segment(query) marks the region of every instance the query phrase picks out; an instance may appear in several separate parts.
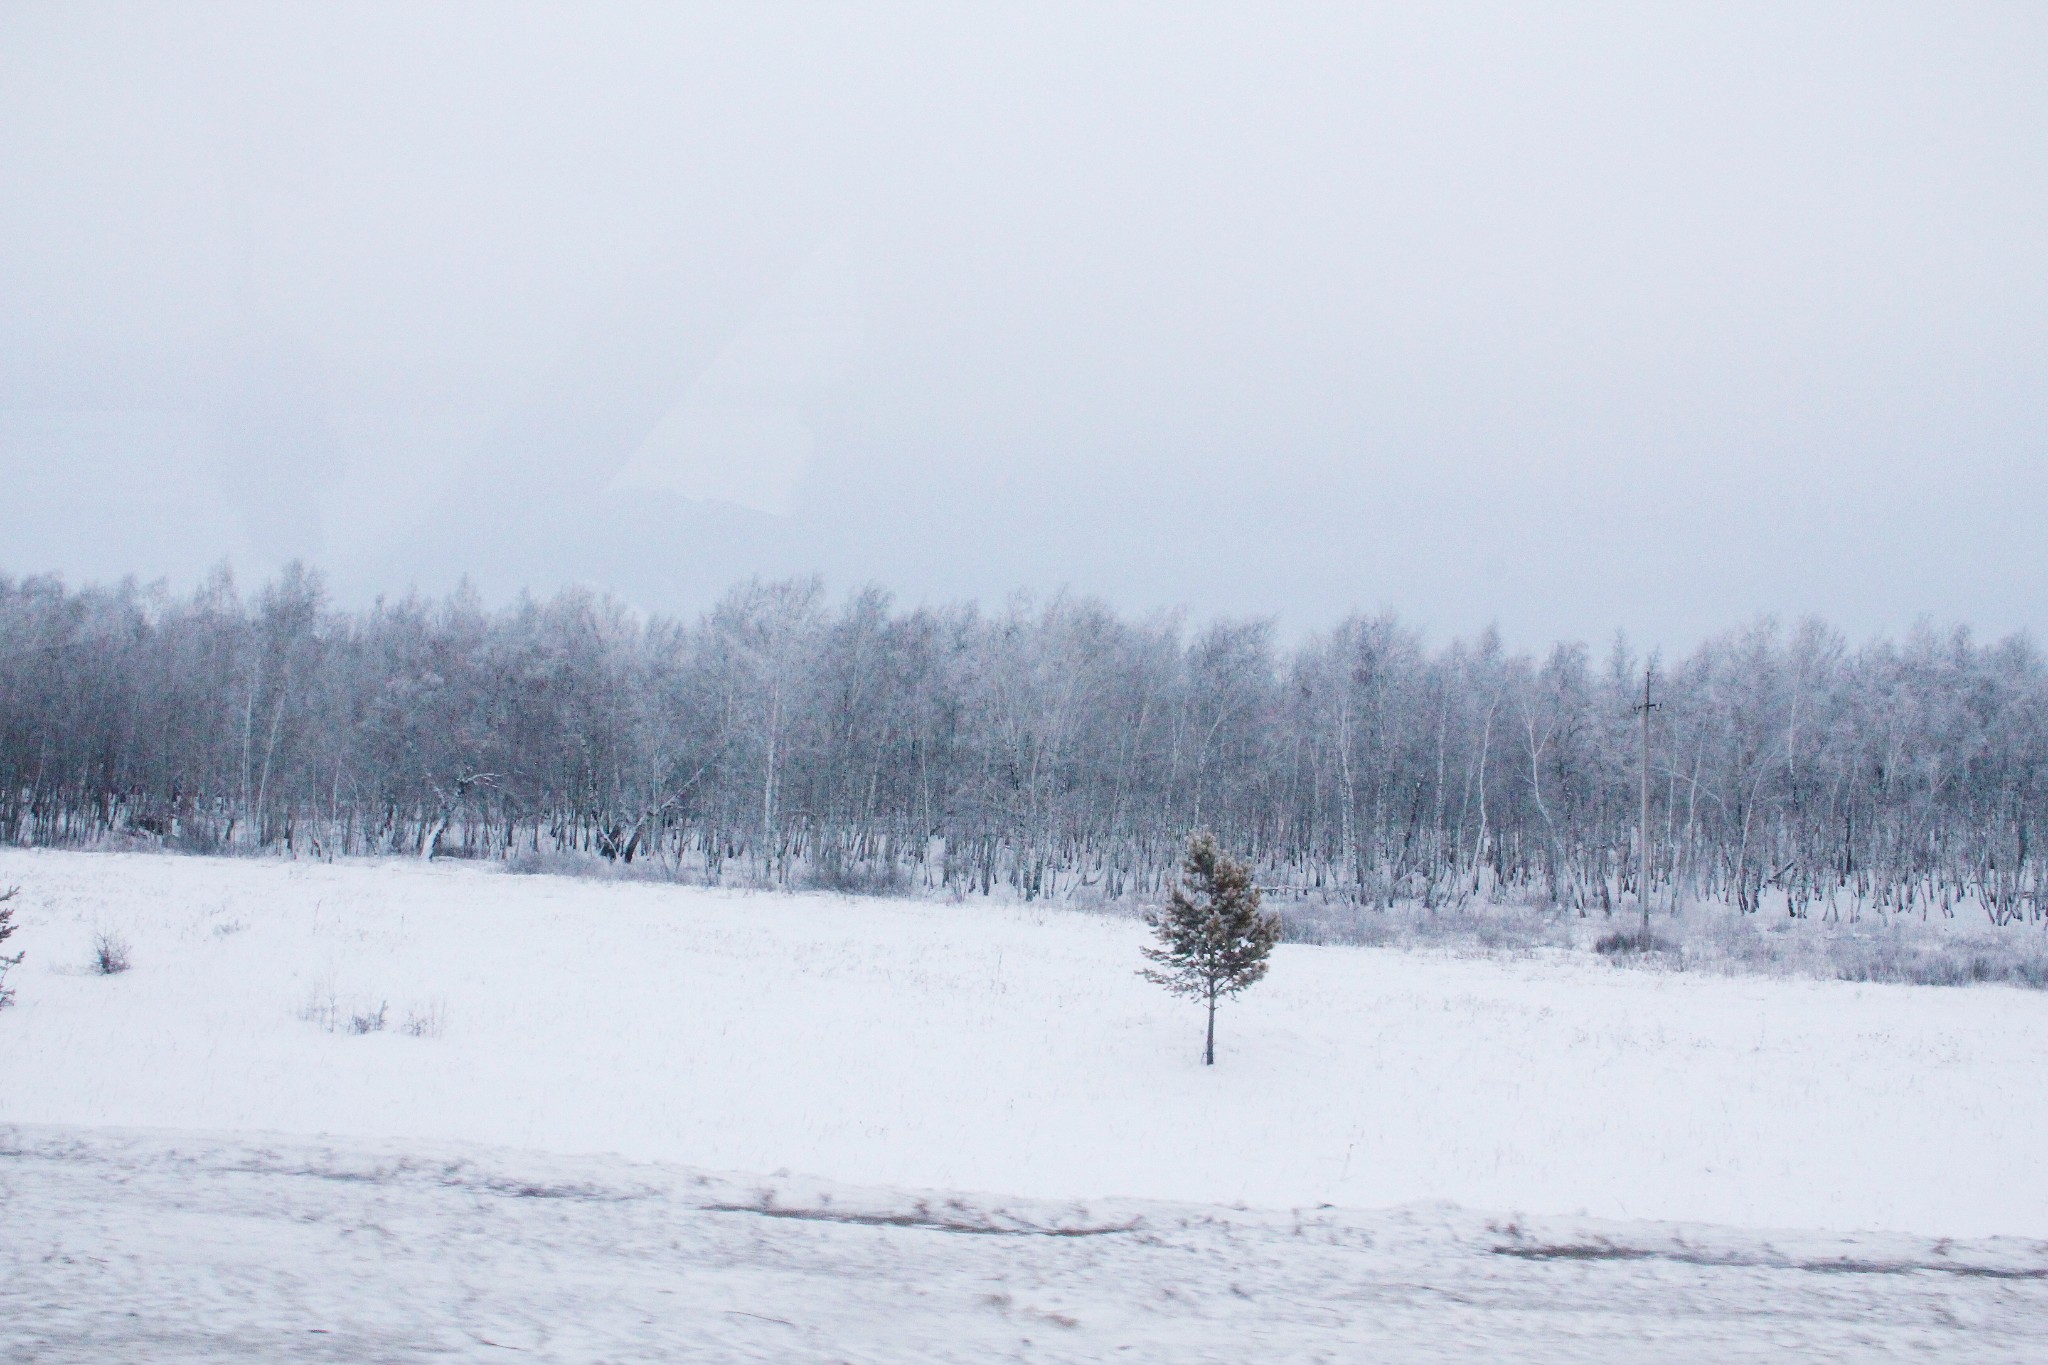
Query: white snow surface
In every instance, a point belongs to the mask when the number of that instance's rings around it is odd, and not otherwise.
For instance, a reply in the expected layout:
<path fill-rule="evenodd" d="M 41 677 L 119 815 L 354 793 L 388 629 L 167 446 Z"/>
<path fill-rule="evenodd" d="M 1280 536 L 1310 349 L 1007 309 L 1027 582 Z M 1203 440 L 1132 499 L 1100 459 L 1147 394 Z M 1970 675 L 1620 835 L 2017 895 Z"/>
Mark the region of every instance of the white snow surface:
<path fill-rule="evenodd" d="M 2021 1362 L 2048 1357 L 2048 1245 L 1927 1241 L 1902 1234 L 1754 1239 L 1710 1229 L 1552 1220 L 1501 1223 L 1441 1203 L 1377 1211 L 1261 1211 L 1126 1200 L 1086 1204 L 924 1197 L 795 1178 L 736 1180 L 676 1167 L 405 1143 L 350 1151 L 306 1143 L 28 1128 L 1 1131 L 0 1360 L 87 1365 L 103 1362 L 754 1361 L 970 1362 L 1647 1361 L 1939 1358 Z"/>
<path fill-rule="evenodd" d="M 2048 1172 L 2031 1155 L 2047 1112 L 2048 997 L 1998 986 L 1951 990 L 1631 971 L 1575 958 L 1461 959 L 1372 949 L 1280 947 L 1270 977 L 1221 1014 L 1217 1067 L 1199 1065 L 1201 1011 L 1138 979 L 1141 923 L 1049 908 L 713 892 L 665 885 L 513 876 L 465 864 L 289 862 L 0 851 L 0 887 L 20 884 L 18 1005 L 0 1014 L 0 1361 L 647 1360 L 1779 1359 L 1940 1352 L 1982 1359 L 2048 1359 Z M 127 941 L 133 970 L 106 978 L 86 969 L 97 933 Z M 383 1032 L 350 1033 L 347 1018 L 383 1007 Z"/>
<path fill-rule="evenodd" d="M 1262 1207 L 1379 1207 L 1440 1199 L 1478 1210 L 1829 1230 L 2048 1237 L 2048 1165 L 2028 1158 L 2048 1120 L 2048 996 L 2004 987 L 1938 988 L 1728 978 L 1617 969 L 1595 959 L 1462 960 L 1375 949 L 1280 946 L 1269 978 L 1220 1013 L 1218 1066 L 1199 1065 L 1201 1010 L 1138 979 L 1142 923 L 1058 909 L 719 892 L 651 884 L 512 876 L 462 864 L 347 864 L 14 851 L 0 853 L 0 886 L 20 885 L 18 1004 L 0 1015 L 0 1123 L 468 1142 L 560 1154 L 611 1154 L 722 1171 L 793 1171 L 854 1184 L 1054 1199 L 1149 1199 Z M 343 1014 L 387 1005 L 388 1031 L 360 1037 L 300 1017 L 330 996 Z M 94 933 L 126 938 L 134 969 L 105 978 L 85 970 Z M 407 1014 L 438 1015 L 438 1037 L 400 1033 Z"/>

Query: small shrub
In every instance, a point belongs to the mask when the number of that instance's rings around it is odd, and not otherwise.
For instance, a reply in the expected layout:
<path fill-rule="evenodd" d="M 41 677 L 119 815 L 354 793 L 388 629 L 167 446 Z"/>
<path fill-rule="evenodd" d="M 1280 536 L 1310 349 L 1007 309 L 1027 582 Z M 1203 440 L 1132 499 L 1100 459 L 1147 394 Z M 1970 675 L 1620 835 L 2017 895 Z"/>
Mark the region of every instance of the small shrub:
<path fill-rule="evenodd" d="M 323 987 L 316 986 L 305 1005 L 300 1008 L 298 1016 L 301 1020 L 312 1024 L 329 1033 L 337 1032 L 343 1020 L 343 1012 L 339 1006 L 336 994 L 331 986 Z"/>
<path fill-rule="evenodd" d="M 198 855 L 210 855 L 222 852 L 227 844 L 227 831 L 208 819 L 188 817 L 178 822 L 177 828 L 163 837 L 162 846 L 168 850 Z"/>
<path fill-rule="evenodd" d="M 444 1030 L 444 1021 L 441 1006 L 437 1001 L 426 1006 L 413 1006 L 408 1008 L 401 1030 L 407 1036 L 419 1038 L 439 1038 Z"/>
<path fill-rule="evenodd" d="M 393 1024 L 388 1001 L 380 1001 L 373 1009 L 365 1003 L 343 1006 L 332 985 L 324 984 L 315 987 L 307 1002 L 298 1011 L 298 1018 L 330 1034 L 344 1033 L 360 1036 L 384 1032 L 392 1028 L 408 1036 L 423 1038 L 440 1037 L 444 1030 L 444 1012 L 439 1002 L 408 1006 L 402 1021 Z"/>
<path fill-rule="evenodd" d="M 1618 931 L 1601 936 L 1594 944 L 1595 951 L 1605 957 L 1629 954 L 1669 953 L 1675 954 L 1681 951 L 1677 945 L 1648 931 Z"/>
<path fill-rule="evenodd" d="M 119 936 L 103 931 L 95 934 L 91 967 L 93 973 L 104 976 L 118 975 L 131 969 L 130 945 Z"/>
<path fill-rule="evenodd" d="M 10 887 L 0 893 L 0 943 L 4 943 L 16 930 L 13 920 L 14 910 L 6 903 L 15 899 L 19 891 L 19 887 Z M 11 955 L 0 954 L 0 1008 L 5 1008 L 14 1001 L 14 991 L 4 985 L 8 972 L 24 960 L 24 953 L 18 952 Z"/>
<path fill-rule="evenodd" d="M 860 860 L 849 856 L 834 843 L 828 842 L 813 861 L 804 878 L 810 888 L 850 895 L 877 896 L 901 896 L 910 887 L 909 879 L 899 861 L 893 858 L 877 860 Z"/>

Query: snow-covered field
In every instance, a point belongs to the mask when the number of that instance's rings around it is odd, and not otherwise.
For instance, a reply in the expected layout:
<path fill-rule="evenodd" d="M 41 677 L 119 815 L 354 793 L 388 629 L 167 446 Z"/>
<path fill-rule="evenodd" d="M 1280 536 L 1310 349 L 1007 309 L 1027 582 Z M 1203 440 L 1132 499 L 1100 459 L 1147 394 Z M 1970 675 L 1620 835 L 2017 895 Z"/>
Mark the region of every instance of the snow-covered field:
<path fill-rule="evenodd" d="M 985 1359 L 1029 1339 L 1046 1358 L 1203 1357 L 1454 1354 L 1499 1332 L 1522 1355 L 1732 1358 L 1800 1345 L 1827 1354 L 1969 1339 L 1978 1357 L 2047 1350 L 2048 1167 L 2031 1156 L 2048 1115 L 2048 996 L 2000 987 L 1948 989 L 1669 975 L 1579 959 L 1457 960 L 1366 949 L 1281 947 L 1270 978 L 1222 1014 L 1217 1068 L 1199 1066 L 1199 1012 L 1137 979 L 1139 923 L 1046 909 L 744 894 L 500 874 L 457 864 L 342 865 L 9 851 L 0 854 L 0 885 L 21 885 L 19 1004 L 0 1015 L 5 1249 L 0 1348 L 31 1360 L 133 1355 L 106 1314 L 234 1298 L 233 1333 L 188 1341 L 171 1317 L 147 1359 L 411 1358 L 407 1351 L 493 1352 L 486 1318 L 551 1358 Z M 85 968 L 96 932 L 126 939 L 134 970 L 103 978 Z M 780 1211 L 863 1210 L 856 1221 L 763 1217 L 764 1190 Z M 385 1030 L 356 1035 L 348 1021 L 384 1006 Z M 1053 1226 L 1130 1229 L 1080 1238 L 1036 1235 Z M 520 1199 L 521 1184 L 590 1197 Z"/>

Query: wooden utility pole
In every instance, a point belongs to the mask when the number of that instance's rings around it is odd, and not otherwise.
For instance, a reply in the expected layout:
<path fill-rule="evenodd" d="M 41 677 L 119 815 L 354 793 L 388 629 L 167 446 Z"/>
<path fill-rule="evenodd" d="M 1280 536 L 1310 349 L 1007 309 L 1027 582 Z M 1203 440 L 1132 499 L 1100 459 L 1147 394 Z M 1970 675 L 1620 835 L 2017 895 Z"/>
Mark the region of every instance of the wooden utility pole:
<path fill-rule="evenodd" d="M 1650 714 L 1661 706 L 1651 700 L 1652 664 L 1646 662 L 1642 701 L 1632 708 L 1641 718 L 1640 824 L 1639 831 L 1639 897 L 1644 935 L 1649 932 L 1651 859 L 1649 831 L 1650 791 Z"/>

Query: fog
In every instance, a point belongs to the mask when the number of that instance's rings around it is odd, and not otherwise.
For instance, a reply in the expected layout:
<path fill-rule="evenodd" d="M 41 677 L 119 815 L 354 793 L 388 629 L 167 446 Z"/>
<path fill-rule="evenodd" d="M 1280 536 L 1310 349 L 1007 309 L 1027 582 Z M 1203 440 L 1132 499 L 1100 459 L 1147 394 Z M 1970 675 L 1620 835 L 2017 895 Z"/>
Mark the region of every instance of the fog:
<path fill-rule="evenodd" d="M 878 581 L 911 602 L 1071 589 L 1134 611 L 1277 615 L 1288 633 L 1386 607 L 1442 636 L 1497 622 L 1511 643 L 1629 634 L 1676 647 L 1760 613 L 1821 613 L 1858 636 L 1932 619 L 2044 634 L 2048 406 L 2048 10 L 2036 5 L 981 7 L 95 7 L 11 3 L 0 24 L 0 573 L 194 581 L 223 559 L 249 580 L 303 556 L 344 603 L 471 576 L 489 599 L 589 582 L 647 609 L 695 613 L 735 578 L 819 570 L 837 589 Z"/>

